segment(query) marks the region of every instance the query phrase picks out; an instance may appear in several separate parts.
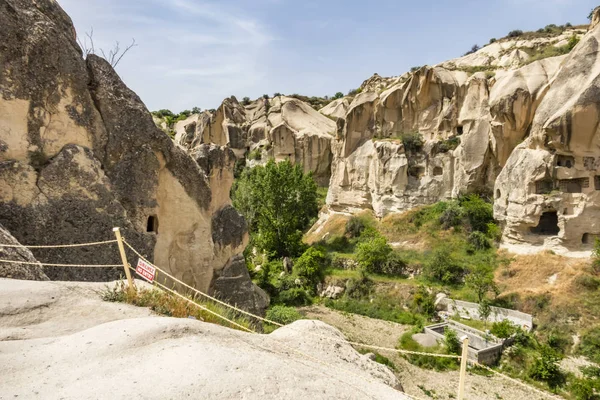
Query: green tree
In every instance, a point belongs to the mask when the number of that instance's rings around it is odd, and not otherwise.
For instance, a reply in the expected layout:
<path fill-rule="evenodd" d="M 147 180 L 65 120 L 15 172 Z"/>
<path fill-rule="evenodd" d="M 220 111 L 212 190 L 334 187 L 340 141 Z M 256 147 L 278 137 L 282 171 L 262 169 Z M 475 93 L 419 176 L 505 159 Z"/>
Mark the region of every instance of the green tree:
<path fill-rule="evenodd" d="M 360 266 L 366 269 L 367 272 L 374 273 L 381 273 L 384 265 L 393 249 L 389 245 L 384 237 L 379 236 L 373 237 L 358 244 L 356 250 L 356 259 Z"/>
<path fill-rule="evenodd" d="M 492 292 L 496 295 L 498 294 L 499 290 L 494 280 L 493 268 L 486 265 L 478 265 L 470 270 L 469 274 L 467 275 L 465 279 L 467 287 L 471 288 L 477 295 L 479 303 L 483 302 L 488 292 Z"/>
<path fill-rule="evenodd" d="M 344 94 L 342 92 L 338 92 L 332 97 L 334 100 L 339 99 L 344 97 Z"/>
<path fill-rule="evenodd" d="M 200 107 L 196 107 L 198 106 L 192 108 L 192 113 L 195 114 L 199 114 L 201 111 Z"/>
<path fill-rule="evenodd" d="M 295 257 L 301 254 L 304 247 L 302 243 L 302 233 L 309 225 L 311 220 L 318 215 L 317 192 L 317 186 L 311 174 L 304 174 L 301 166 L 292 164 L 288 161 L 276 163 L 272 159 L 264 166 L 259 166 L 244 171 L 232 190 L 233 205 L 245 216 L 248 221 L 254 245 L 270 257 Z"/>
<path fill-rule="evenodd" d="M 596 239 L 592 253 L 592 267 L 595 273 L 600 273 L 600 239 Z"/>
<path fill-rule="evenodd" d="M 565 374 L 561 370 L 559 364 L 561 359 L 560 355 L 548 346 L 544 345 L 540 349 L 541 356 L 536 359 L 529 372 L 530 377 L 537 380 L 546 382 L 550 387 L 554 389 L 565 384 L 566 378 Z"/>
<path fill-rule="evenodd" d="M 487 329 L 487 322 L 489 317 L 491 313 L 491 307 L 489 302 L 486 298 L 479 303 L 478 311 L 479 315 L 484 321 L 484 325 Z"/>
<path fill-rule="evenodd" d="M 435 249 L 431 258 L 426 264 L 424 270 L 424 275 L 430 280 L 440 282 L 446 284 L 455 284 L 461 282 L 464 274 L 464 268 L 458 264 L 452 256 L 450 248 L 445 246 Z"/>

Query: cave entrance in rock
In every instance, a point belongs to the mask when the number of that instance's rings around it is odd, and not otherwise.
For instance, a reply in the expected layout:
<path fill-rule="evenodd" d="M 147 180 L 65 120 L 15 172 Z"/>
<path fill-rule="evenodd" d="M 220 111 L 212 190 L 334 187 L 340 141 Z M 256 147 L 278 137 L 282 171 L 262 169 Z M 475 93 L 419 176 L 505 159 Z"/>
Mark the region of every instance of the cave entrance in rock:
<path fill-rule="evenodd" d="M 433 175 L 436 176 L 438 176 L 443 175 L 443 171 L 442 167 L 434 167 L 433 171 Z"/>
<path fill-rule="evenodd" d="M 147 232 L 158 233 L 158 220 L 157 216 L 153 215 L 152 215 L 148 217 L 147 224 Z"/>
<path fill-rule="evenodd" d="M 558 215 L 556 211 L 549 211 L 542 213 L 538 225 L 535 227 L 530 228 L 531 233 L 539 235 L 550 236 L 556 236 L 560 232 L 560 228 L 558 226 Z"/>

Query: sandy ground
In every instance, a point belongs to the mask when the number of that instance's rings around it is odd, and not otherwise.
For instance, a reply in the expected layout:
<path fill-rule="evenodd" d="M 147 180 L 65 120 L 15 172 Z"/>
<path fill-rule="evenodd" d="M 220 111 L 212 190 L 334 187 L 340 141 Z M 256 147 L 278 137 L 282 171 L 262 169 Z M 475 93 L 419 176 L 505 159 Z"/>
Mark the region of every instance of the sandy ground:
<path fill-rule="evenodd" d="M 571 251 L 562 246 L 550 243 L 546 245 L 537 246 L 526 244 L 502 243 L 499 248 L 517 255 L 531 255 L 547 251 L 551 251 L 559 255 L 572 258 L 591 258 L 592 250 Z"/>
<path fill-rule="evenodd" d="M 352 314 L 339 312 L 320 306 L 311 306 L 302 310 L 308 318 L 315 318 L 339 329 L 347 338 L 364 343 L 394 348 L 403 333 L 409 331 L 412 327 Z M 440 372 L 422 369 L 412 365 L 403 358 L 392 352 L 378 351 L 394 362 L 398 370 L 396 374 L 406 393 L 411 396 L 427 399 L 456 399 L 458 383 L 458 371 Z M 497 377 L 486 377 L 468 373 L 466 387 L 465 399 L 472 400 L 526 400 L 545 399 L 533 391 L 525 389 L 518 385 Z"/>
<path fill-rule="evenodd" d="M 397 384 L 396 377 L 386 368 L 361 355 L 349 346 L 340 342 L 342 336 L 339 331 L 319 321 L 298 321 L 269 335 L 250 334 L 194 320 L 151 316 L 147 309 L 100 301 L 99 293 L 106 285 L 86 283 L 37 282 L 0 279 L 0 399 L 229 399 L 406 399 L 404 395 L 391 387 Z"/>

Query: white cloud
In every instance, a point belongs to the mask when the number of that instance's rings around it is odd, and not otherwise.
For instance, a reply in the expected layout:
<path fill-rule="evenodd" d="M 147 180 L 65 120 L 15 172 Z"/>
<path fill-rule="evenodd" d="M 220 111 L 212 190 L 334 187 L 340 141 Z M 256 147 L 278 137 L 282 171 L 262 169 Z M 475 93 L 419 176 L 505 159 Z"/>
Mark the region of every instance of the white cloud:
<path fill-rule="evenodd" d="M 262 60 L 270 54 L 270 44 L 275 40 L 264 23 L 238 7 L 217 2 L 200 0 L 57 0 L 72 18 L 80 37 L 93 26 L 96 48 L 110 49 L 116 40 L 123 44 L 135 38 L 139 45 L 123 58 L 117 69 L 126 84 L 136 91 L 151 109 L 169 107 L 176 111 L 198 105 L 204 108 L 213 108 L 219 105 L 222 99 L 234 93 L 243 93 L 266 78 L 262 70 Z"/>

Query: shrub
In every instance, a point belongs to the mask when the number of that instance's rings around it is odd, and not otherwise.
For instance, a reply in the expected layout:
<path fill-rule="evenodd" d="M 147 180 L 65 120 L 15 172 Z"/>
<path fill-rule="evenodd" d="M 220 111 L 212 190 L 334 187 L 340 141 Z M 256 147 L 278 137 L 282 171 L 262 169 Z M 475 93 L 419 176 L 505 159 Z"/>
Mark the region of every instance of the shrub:
<path fill-rule="evenodd" d="M 421 66 L 414 66 L 410 68 L 410 72 L 413 73 L 421 69 L 423 67 Z"/>
<path fill-rule="evenodd" d="M 573 50 L 574 47 L 579 43 L 580 39 L 575 34 L 573 35 L 572 35 L 568 42 L 567 47 L 569 51 Z"/>
<path fill-rule="evenodd" d="M 396 276 L 403 276 L 407 266 L 407 263 L 403 260 L 401 256 L 398 252 L 392 251 L 387 258 L 382 264 L 380 273 L 387 275 Z"/>
<path fill-rule="evenodd" d="M 484 301 L 488 292 L 492 292 L 497 295 L 500 292 L 494 280 L 493 266 L 485 264 L 481 264 L 472 268 L 466 278 L 466 285 L 470 288 L 477 294 L 478 300 L 480 303 Z"/>
<path fill-rule="evenodd" d="M 192 109 L 192 113 L 195 114 L 200 114 L 201 112 L 201 108 L 196 106 L 197 107 L 193 107 Z"/>
<path fill-rule="evenodd" d="M 438 371 L 442 371 L 456 369 L 458 366 L 458 362 L 456 359 L 448 358 L 433 357 L 422 355 L 409 355 L 405 357 L 412 364 L 427 369 L 433 369 Z M 407 332 L 401 336 L 399 343 L 399 347 L 406 350 L 424 352 L 439 353 L 446 349 L 430 348 L 424 348 L 415 341 L 412 337 L 413 332 Z"/>
<path fill-rule="evenodd" d="M 359 243 L 356 250 L 356 259 L 360 266 L 364 268 L 367 272 L 374 273 L 382 273 L 383 266 L 393 249 L 389 245 L 384 237 L 379 236 Z"/>
<path fill-rule="evenodd" d="M 541 346 L 540 351 L 540 357 L 536 358 L 529 370 L 529 376 L 534 379 L 545 382 L 553 389 L 560 387 L 566 382 L 566 376 L 561 370 L 559 364 L 561 358 L 553 349 L 548 346 Z"/>
<path fill-rule="evenodd" d="M 255 160 L 257 161 L 262 159 L 262 152 L 261 150 L 257 148 L 248 153 L 248 154 L 247 158 L 250 160 Z"/>
<path fill-rule="evenodd" d="M 421 134 L 418 132 L 409 132 L 401 134 L 401 138 L 405 151 L 410 152 L 419 152 L 422 148 L 424 143 Z"/>
<path fill-rule="evenodd" d="M 491 38 L 489 42 L 489 44 L 495 43 L 497 40 L 496 38 Z"/>
<path fill-rule="evenodd" d="M 596 395 L 594 390 L 596 385 L 591 381 L 587 379 L 574 379 L 571 383 L 569 388 L 571 393 L 575 395 L 575 399 L 580 400 L 597 400 L 599 397 Z"/>
<path fill-rule="evenodd" d="M 476 230 L 485 233 L 487 232 L 488 223 L 494 222 L 493 215 L 493 206 L 485 201 L 477 195 L 471 193 L 471 195 L 463 197 L 459 200 L 459 202 L 465 213 L 469 221 L 472 230 Z"/>
<path fill-rule="evenodd" d="M 596 239 L 592 253 L 592 268 L 595 273 L 600 273 L 600 239 Z"/>
<path fill-rule="evenodd" d="M 518 37 L 524 34 L 522 30 L 513 30 L 508 33 L 507 37 L 512 38 Z"/>
<path fill-rule="evenodd" d="M 293 288 L 281 291 L 277 296 L 275 302 L 290 306 L 300 306 L 309 305 L 312 303 L 312 299 L 309 293 L 303 288 L 299 287 Z"/>
<path fill-rule="evenodd" d="M 294 274 L 306 280 L 308 285 L 313 288 L 323 279 L 324 271 L 329 264 L 329 260 L 326 254 L 322 251 L 313 247 L 309 247 L 296 261 L 293 267 Z"/>
<path fill-rule="evenodd" d="M 579 353 L 589 358 L 592 362 L 600 363 L 600 324 L 588 330 L 582 335 L 581 342 L 579 346 Z"/>
<path fill-rule="evenodd" d="M 448 229 L 452 227 L 457 227 L 461 225 L 463 221 L 464 214 L 463 210 L 458 203 L 453 201 L 454 202 L 449 202 L 447 207 L 439 218 L 439 222 L 441 223 L 443 229 Z"/>
<path fill-rule="evenodd" d="M 367 273 L 363 268 L 359 268 L 359 278 L 352 278 L 346 281 L 345 290 L 345 295 L 350 298 L 357 299 L 364 298 L 370 294 L 374 283 L 369 277 Z"/>
<path fill-rule="evenodd" d="M 345 95 L 341 92 L 338 92 L 331 98 L 335 100 L 338 99 L 345 97 L 343 96 Z"/>
<path fill-rule="evenodd" d="M 427 289 L 423 286 L 420 286 L 414 294 L 412 300 L 412 312 L 423 315 L 430 319 L 434 317 L 436 313 L 435 304 L 435 299 L 432 293 L 429 293 Z"/>
<path fill-rule="evenodd" d="M 273 94 L 273 97 L 277 97 L 282 96 L 282 94 L 278 92 L 277 92 Z"/>
<path fill-rule="evenodd" d="M 331 237 L 326 241 L 326 245 L 330 250 L 338 252 L 344 252 L 350 249 L 351 245 L 347 237 L 342 235 L 336 235 Z"/>
<path fill-rule="evenodd" d="M 435 249 L 431 258 L 426 264 L 424 269 L 424 273 L 427 278 L 432 281 L 435 281 L 446 284 L 455 284 L 461 282 L 464 274 L 464 268 L 456 263 L 451 254 L 449 247 L 441 247 L 436 249 Z"/>
<path fill-rule="evenodd" d="M 490 333 L 499 338 L 505 339 L 517 332 L 517 328 L 509 319 L 505 319 L 499 322 L 494 322 L 490 330 Z"/>
<path fill-rule="evenodd" d="M 365 228 L 365 224 L 363 220 L 358 217 L 354 216 L 347 221 L 345 229 L 346 234 L 348 234 L 351 238 L 355 238 L 360 237 Z"/>
<path fill-rule="evenodd" d="M 464 56 L 466 56 L 474 53 L 480 50 L 480 46 L 478 44 L 474 44 L 471 49 L 464 54 Z"/>
<path fill-rule="evenodd" d="M 487 237 L 496 242 L 500 241 L 502 237 L 502 232 L 500 228 L 496 223 L 492 222 L 491 222 L 487 224 Z"/>
<path fill-rule="evenodd" d="M 280 305 L 276 305 L 266 311 L 266 318 L 275 322 L 286 325 L 303 318 L 303 316 L 294 308 Z"/>
<path fill-rule="evenodd" d="M 467 241 L 468 240 L 469 245 L 473 247 L 476 251 L 479 250 L 485 250 L 490 248 L 491 246 L 487 237 L 485 234 L 479 231 L 474 231 L 469 234 Z"/>
<path fill-rule="evenodd" d="M 248 106 L 251 102 L 250 98 L 248 97 L 243 97 L 242 101 L 242 105 Z"/>
<path fill-rule="evenodd" d="M 447 349 L 448 353 L 453 354 L 461 354 L 461 344 L 458 338 L 456 331 L 449 329 L 445 329 L 444 336 L 444 343 Z"/>

